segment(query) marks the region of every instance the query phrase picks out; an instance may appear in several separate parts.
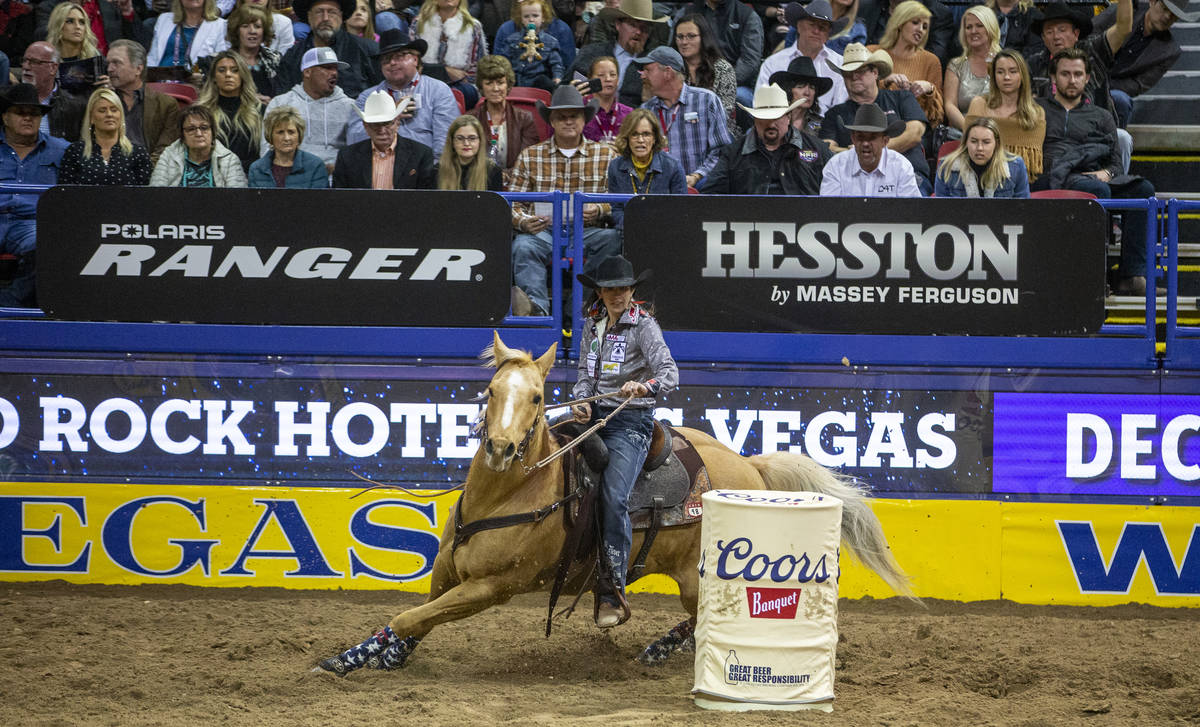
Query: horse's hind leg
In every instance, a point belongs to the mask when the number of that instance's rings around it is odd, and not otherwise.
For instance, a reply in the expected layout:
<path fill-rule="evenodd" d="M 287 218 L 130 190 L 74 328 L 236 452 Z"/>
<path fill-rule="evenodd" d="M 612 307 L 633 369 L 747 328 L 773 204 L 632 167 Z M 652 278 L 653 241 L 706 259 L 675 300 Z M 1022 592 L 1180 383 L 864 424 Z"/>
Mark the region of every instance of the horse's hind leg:
<path fill-rule="evenodd" d="M 694 629 L 696 621 L 698 597 L 698 575 L 694 566 L 671 575 L 679 587 L 681 601 L 690 618 L 682 621 L 670 630 L 666 635 L 647 646 L 637 658 L 640 663 L 647 665 L 658 665 L 663 663 L 675 652 L 693 652 L 695 648 Z"/>

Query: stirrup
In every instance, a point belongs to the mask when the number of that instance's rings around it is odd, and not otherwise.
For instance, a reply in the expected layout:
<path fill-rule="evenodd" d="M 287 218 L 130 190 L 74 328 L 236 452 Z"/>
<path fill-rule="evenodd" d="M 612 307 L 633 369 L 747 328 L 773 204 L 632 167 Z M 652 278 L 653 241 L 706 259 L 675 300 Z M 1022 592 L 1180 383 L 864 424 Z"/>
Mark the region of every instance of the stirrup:
<path fill-rule="evenodd" d="M 621 591 L 616 591 L 615 593 L 605 594 L 616 598 L 619 603 L 615 606 L 610 605 L 614 610 L 618 609 L 622 612 L 615 623 L 606 623 L 602 624 L 600 621 L 600 609 L 603 602 L 601 595 L 597 594 L 594 601 L 594 621 L 599 628 L 606 629 L 615 627 L 623 624 L 628 621 L 631 616 L 631 610 L 624 595 Z"/>

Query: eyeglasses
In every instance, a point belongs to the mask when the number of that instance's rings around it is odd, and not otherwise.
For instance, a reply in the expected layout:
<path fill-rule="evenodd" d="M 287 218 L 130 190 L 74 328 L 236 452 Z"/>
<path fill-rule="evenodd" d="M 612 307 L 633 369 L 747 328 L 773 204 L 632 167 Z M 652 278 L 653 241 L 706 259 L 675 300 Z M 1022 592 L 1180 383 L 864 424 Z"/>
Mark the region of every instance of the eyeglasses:
<path fill-rule="evenodd" d="M 182 128 L 183 133 L 190 134 L 195 134 L 206 133 L 210 131 L 211 127 L 207 125 L 195 125 L 191 126 L 186 126 Z"/>
<path fill-rule="evenodd" d="M 691 41 L 699 39 L 701 36 L 697 33 L 690 34 L 676 34 L 676 39 L 678 40 Z"/>
<path fill-rule="evenodd" d="M 340 8 L 334 8 L 315 8 L 309 12 L 319 18 L 322 17 L 334 17 L 339 18 L 343 16 Z"/>
<path fill-rule="evenodd" d="M 56 65 L 56 62 L 52 60 L 44 60 L 28 57 L 23 58 L 22 65 L 29 65 L 33 66 L 42 65 Z"/>
<path fill-rule="evenodd" d="M 656 136 L 652 130 L 647 132 L 634 132 L 630 134 L 630 138 L 643 139 L 647 138 L 652 139 Z"/>
<path fill-rule="evenodd" d="M 454 142 L 462 144 L 474 144 L 479 142 L 479 137 L 474 135 L 470 136 L 455 135 L 453 138 Z"/>

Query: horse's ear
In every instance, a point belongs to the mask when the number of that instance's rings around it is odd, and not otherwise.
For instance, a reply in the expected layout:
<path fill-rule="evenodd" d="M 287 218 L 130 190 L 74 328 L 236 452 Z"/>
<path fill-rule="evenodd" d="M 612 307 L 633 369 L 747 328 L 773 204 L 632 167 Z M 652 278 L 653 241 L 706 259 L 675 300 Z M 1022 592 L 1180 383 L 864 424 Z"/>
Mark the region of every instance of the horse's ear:
<path fill-rule="evenodd" d="M 494 336 L 493 345 L 484 351 L 485 362 L 489 365 L 495 368 L 499 368 L 502 363 L 513 355 L 511 350 L 504 344 L 495 328 L 493 331 Z"/>
<path fill-rule="evenodd" d="M 538 358 L 535 362 L 541 372 L 543 379 L 547 376 L 553 364 L 557 346 L 557 342 L 554 342 L 542 356 Z"/>

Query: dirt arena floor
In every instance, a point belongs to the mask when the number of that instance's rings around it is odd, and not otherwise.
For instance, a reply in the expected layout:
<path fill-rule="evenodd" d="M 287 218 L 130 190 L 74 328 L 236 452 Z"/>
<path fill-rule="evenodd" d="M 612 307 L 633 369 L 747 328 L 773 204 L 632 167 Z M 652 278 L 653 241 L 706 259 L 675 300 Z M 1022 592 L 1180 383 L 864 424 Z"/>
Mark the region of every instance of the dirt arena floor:
<path fill-rule="evenodd" d="M 525 596 L 466 621 L 441 627 L 422 643 L 406 670 L 389 673 L 359 671 L 344 679 L 308 671 L 317 660 L 365 637 L 397 608 L 419 602 L 413 594 L 192 588 L 177 586 L 109 587 L 0 583 L 0 725 L 352 725 L 387 724 L 432 726 L 531 725 L 1123 725 L 1200 724 L 1200 611 L 1131 606 L 1104 609 L 1024 606 L 1003 602 L 968 604 L 932 601 L 924 608 L 898 600 L 841 602 L 835 712 L 798 712 L 714 713 L 695 708 L 689 694 L 693 679 L 690 654 L 653 669 L 635 663 L 633 656 L 682 618 L 674 597 L 634 595 L 635 620 L 609 633 L 598 632 L 580 612 L 557 628 L 550 640 L 542 636 L 545 596 Z"/>

